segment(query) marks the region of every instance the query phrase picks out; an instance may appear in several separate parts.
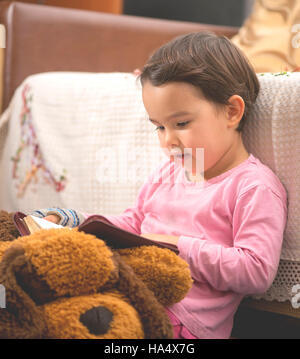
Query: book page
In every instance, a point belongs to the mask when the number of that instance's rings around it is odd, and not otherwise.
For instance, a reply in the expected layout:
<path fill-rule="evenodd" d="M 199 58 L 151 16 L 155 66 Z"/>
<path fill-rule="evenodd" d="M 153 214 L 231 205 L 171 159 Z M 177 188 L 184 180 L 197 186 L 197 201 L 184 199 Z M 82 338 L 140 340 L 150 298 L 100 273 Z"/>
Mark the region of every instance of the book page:
<path fill-rule="evenodd" d="M 65 228 L 61 225 L 59 225 L 41 218 L 30 215 L 26 217 L 29 217 L 34 221 L 37 223 L 38 227 L 40 227 L 42 229 L 59 228 Z"/>

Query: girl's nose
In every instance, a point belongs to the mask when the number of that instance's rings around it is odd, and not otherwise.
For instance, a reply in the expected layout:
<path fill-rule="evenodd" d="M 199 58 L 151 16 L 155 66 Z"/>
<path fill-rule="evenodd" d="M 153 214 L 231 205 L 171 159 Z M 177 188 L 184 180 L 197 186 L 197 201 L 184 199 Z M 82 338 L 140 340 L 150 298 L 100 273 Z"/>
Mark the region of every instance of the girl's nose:
<path fill-rule="evenodd" d="M 178 147 L 179 143 L 178 139 L 176 135 L 173 131 L 165 131 L 164 138 L 164 143 L 165 147 L 169 148 Z"/>

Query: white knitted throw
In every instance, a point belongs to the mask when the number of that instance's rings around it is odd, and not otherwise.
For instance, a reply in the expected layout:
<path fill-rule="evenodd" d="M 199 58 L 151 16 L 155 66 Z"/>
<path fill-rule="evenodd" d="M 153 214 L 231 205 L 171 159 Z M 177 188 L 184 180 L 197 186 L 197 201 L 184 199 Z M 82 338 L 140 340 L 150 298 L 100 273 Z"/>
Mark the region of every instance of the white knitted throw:
<path fill-rule="evenodd" d="M 300 283 L 300 204 L 299 200 L 300 188 L 300 73 L 283 72 L 274 74 L 267 73 L 259 75 L 261 89 L 253 113 L 244 129 L 244 141 L 247 148 L 264 163 L 270 167 L 278 176 L 287 190 L 288 196 L 288 219 L 285 231 L 280 263 L 277 275 L 271 288 L 262 296 L 256 296 L 257 298 L 276 299 L 280 301 L 291 300 L 295 295 L 295 291 Z"/>
<path fill-rule="evenodd" d="M 133 74 L 121 73 L 75 73 L 58 72 L 38 74 L 28 77 L 16 91 L 9 107 L 0 119 L 0 170 L 2 175 L 0 190 L 0 208 L 10 211 L 20 210 L 26 212 L 40 208 L 60 206 L 93 213 L 118 214 L 134 203 L 139 188 L 150 173 L 165 158 L 159 147 L 156 133 L 147 118 L 141 99 L 141 89 Z M 278 274 L 268 292 L 258 296 L 266 299 L 289 300 L 295 295 L 292 291 L 293 286 L 300 284 L 300 206 L 298 201 L 300 190 L 300 73 L 259 75 L 261 91 L 251 117 L 244 130 L 244 139 L 247 148 L 278 175 L 288 192 L 289 204 L 289 213 Z"/>
<path fill-rule="evenodd" d="M 138 190 L 148 175 L 159 163 L 163 155 L 160 150 L 154 128 L 147 119 L 141 98 L 141 91 L 134 75 L 123 73 L 96 74 L 92 73 L 45 73 L 31 76 L 18 88 L 8 109 L 1 119 L 3 133 L 5 122 L 9 123 L 9 132 L 5 140 L 5 147 L 1 157 L 1 173 L 7 174 L 2 177 L 0 192 L 0 205 L 1 209 L 28 211 L 39 208 L 59 206 L 81 210 L 92 213 L 117 214 L 133 204 Z M 17 166 L 10 157 L 16 157 L 21 145 L 21 139 L 27 142 L 20 154 Z M 41 164 L 34 174 L 31 166 Z M 17 178 L 12 178 L 15 166 L 17 170 Z M 25 122 L 21 124 L 22 116 L 25 116 Z M 34 153 L 37 146 L 39 151 Z"/>

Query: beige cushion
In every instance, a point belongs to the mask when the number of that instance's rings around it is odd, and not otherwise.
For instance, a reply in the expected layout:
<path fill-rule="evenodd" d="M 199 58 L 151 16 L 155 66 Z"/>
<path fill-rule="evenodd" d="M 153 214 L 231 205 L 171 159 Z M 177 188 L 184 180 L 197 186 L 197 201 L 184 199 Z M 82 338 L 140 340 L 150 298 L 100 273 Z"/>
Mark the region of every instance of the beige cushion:
<path fill-rule="evenodd" d="M 300 66 L 300 1 L 288 0 L 282 0 L 278 1 L 270 0 L 256 0 L 253 9 L 252 13 L 241 28 L 238 34 L 232 38 L 232 41 L 243 50 L 253 65 L 256 72 L 268 72 L 291 71 Z"/>

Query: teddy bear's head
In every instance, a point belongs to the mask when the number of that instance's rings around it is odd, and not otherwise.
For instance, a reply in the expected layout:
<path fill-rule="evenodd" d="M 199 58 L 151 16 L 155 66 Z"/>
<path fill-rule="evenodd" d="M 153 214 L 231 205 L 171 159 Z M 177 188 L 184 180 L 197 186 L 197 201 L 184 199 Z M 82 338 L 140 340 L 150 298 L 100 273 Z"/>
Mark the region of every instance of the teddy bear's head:
<path fill-rule="evenodd" d="M 129 250 L 113 251 L 102 240 L 74 229 L 65 228 L 39 231 L 31 235 L 3 241 L 5 231 L 0 232 L 3 236 L 0 240 L 0 283 L 5 288 L 6 308 L 0 308 L 0 338 L 101 338 L 105 339 L 172 338 L 172 328 L 164 309 L 164 305 L 169 305 L 183 298 L 191 286 L 191 277 L 186 263 L 169 250 L 155 247 L 137 248 Z M 142 269 L 139 274 L 136 257 L 142 258 L 141 267 L 144 260 L 151 263 L 148 267 L 158 268 L 145 276 Z M 168 274 L 161 275 L 171 263 L 178 269 L 177 278 L 173 272 L 167 281 Z M 162 291 L 166 286 L 165 295 L 156 296 L 160 282 Z M 0 226 L 5 222 L 0 220 Z M 9 219 L 6 224 L 9 229 Z M 134 250 L 139 251 L 134 255 Z M 174 291 L 176 284 L 178 289 Z"/>

